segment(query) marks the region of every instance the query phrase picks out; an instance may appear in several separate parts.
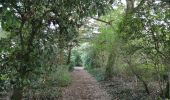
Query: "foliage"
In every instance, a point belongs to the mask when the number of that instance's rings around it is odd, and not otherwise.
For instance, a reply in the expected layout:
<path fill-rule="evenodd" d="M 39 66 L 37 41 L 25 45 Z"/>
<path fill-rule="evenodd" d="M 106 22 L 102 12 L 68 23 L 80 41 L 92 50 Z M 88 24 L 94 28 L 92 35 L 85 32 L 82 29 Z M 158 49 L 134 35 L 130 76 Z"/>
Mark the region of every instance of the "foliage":
<path fill-rule="evenodd" d="M 24 98 L 29 99 L 38 99 L 36 100 L 46 99 L 55 100 L 56 98 L 59 99 L 61 95 L 61 89 L 59 84 L 57 83 L 63 83 L 63 81 L 61 80 L 59 80 L 59 75 L 58 77 L 59 69 L 58 69 L 52 68 L 58 71 L 56 73 L 56 71 L 49 73 L 47 73 L 41 76 L 41 78 L 40 76 L 38 80 L 34 81 L 32 81 L 31 86 L 28 87 L 24 89 Z M 64 68 L 59 70 L 61 71 L 66 72 L 61 74 L 68 74 L 68 71 L 62 71 L 65 70 Z"/>
<path fill-rule="evenodd" d="M 66 86 L 70 84 L 71 82 L 71 78 L 69 73 L 68 70 L 67 66 L 61 66 L 60 68 L 59 66 L 57 72 L 53 74 L 54 78 L 55 78 L 56 76 L 56 80 L 58 85 L 59 86 Z M 55 79 L 54 79 L 54 80 L 55 80 Z"/>
<path fill-rule="evenodd" d="M 116 64 L 115 60 L 118 58 L 116 56 L 121 45 L 120 43 L 121 43 L 119 38 L 118 31 L 118 24 L 121 22 L 122 18 L 123 17 L 119 17 L 123 15 L 122 12 L 123 7 L 121 5 L 118 9 L 111 12 L 107 15 L 106 16 L 102 16 L 101 19 L 108 21 L 112 22 L 111 23 L 110 25 L 100 22 L 97 23 L 99 23 L 98 28 L 99 26 L 99 33 L 91 42 L 90 40 L 91 45 L 90 49 L 92 49 L 91 51 L 87 51 L 87 57 L 84 58 L 87 58 L 83 60 L 85 60 L 85 63 L 89 64 L 88 70 L 90 68 L 103 68 L 101 69 L 105 70 L 104 74 L 103 74 L 106 79 L 111 77 L 111 76 L 114 72 L 113 70 L 112 72 L 112 67 L 117 65 Z M 114 69 L 116 69 L 115 67 Z"/>
<path fill-rule="evenodd" d="M 150 97 L 151 95 L 150 84 L 155 83 L 159 85 L 155 88 L 158 88 L 161 98 L 170 98 L 169 88 L 170 80 L 167 79 L 170 77 L 170 33 L 170 6 L 168 0 L 159 0 L 161 1 L 153 0 L 126 0 L 126 8 L 116 0 L 73 0 L 75 1 L 67 0 L 2 0 L 0 3 L 0 60 L 0 90 L 10 91 L 11 89 L 13 92 L 11 99 L 16 100 L 21 100 L 26 89 L 27 91 L 33 89 L 34 93 L 40 93 L 40 95 L 43 99 L 52 99 L 59 94 L 47 94 L 51 91 L 58 91 L 58 89 L 50 89 L 56 84 L 59 86 L 65 86 L 69 85 L 71 81 L 68 70 L 72 70 L 74 66 L 78 66 L 82 65 L 99 80 L 111 80 L 116 75 L 129 81 L 134 80 L 143 85 L 143 88 Z M 83 32 L 87 32 L 96 35 L 89 35 L 86 45 L 81 47 L 75 47 L 80 41 L 79 33 Z M 90 26 L 83 25 L 88 23 L 89 18 L 86 17 L 90 17 L 96 21 Z M 98 33 L 92 32 L 93 28 L 97 28 Z M 46 93 L 48 96 L 53 98 L 46 98 Z M 116 8 L 113 5 L 117 3 Z M 81 28 L 85 28 L 82 31 Z"/>
<path fill-rule="evenodd" d="M 170 74 L 169 73 L 169 42 L 169 12 L 170 8 L 168 3 L 163 1 L 148 1 L 146 0 L 136 1 L 137 3 L 134 7 L 135 0 L 127 0 L 127 7 L 124 13 L 123 11 L 124 7 L 121 5 L 109 13 L 104 16 L 98 18 L 100 19 L 94 18 L 98 21 L 99 33 L 89 43 L 89 48 L 85 51 L 84 59 L 82 59 L 85 64 L 88 71 L 97 77 L 99 75 L 95 73 L 106 73 L 101 75 L 100 77 L 104 75 L 106 79 L 112 80 L 116 76 L 123 78 L 127 83 L 132 80 L 133 81 L 138 81 L 138 84 L 142 84 L 143 88 L 148 95 L 155 98 L 153 92 L 160 91 L 157 95 L 157 99 L 160 95 L 163 98 L 169 98 L 169 82 L 168 78 Z M 157 86 L 151 85 L 152 83 L 157 84 Z M 154 87 L 154 90 L 151 89 Z"/>
<path fill-rule="evenodd" d="M 93 75 L 96 79 L 98 81 L 103 81 L 104 80 L 104 76 L 105 74 L 104 69 L 100 68 L 88 68 L 87 66 L 86 71 L 87 69 L 89 73 Z"/>
<path fill-rule="evenodd" d="M 166 44 L 169 43 L 169 39 L 167 38 L 169 34 L 168 28 L 169 24 L 167 21 L 168 17 L 164 17 L 169 15 L 170 14 L 166 13 L 169 9 L 169 5 L 165 4 L 164 8 L 162 5 L 164 5 L 164 1 L 159 3 L 146 1 L 144 6 L 139 9 L 139 11 L 129 15 L 127 15 L 126 23 L 124 20 L 124 28 L 123 26 L 124 31 L 122 35 L 127 44 L 125 44 L 126 46 L 124 47 L 126 54 L 134 56 L 132 58 L 137 60 L 133 60 L 134 64 L 137 64 L 135 68 L 135 71 L 137 71 L 141 65 L 143 67 L 139 70 L 144 72 L 145 68 L 143 65 L 148 65 L 149 69 L 151 69 L 151 70 L 147 72 L 145 71 L 146 74 L 140 76 L 140 72 L 139 72 L 135 72 L 139 74 L 137 75 L 144 78 L 142 80 L 146 79 L 147 76 L 158 77 L 156 78 L 159 82 L 159 87 L 162 95 L 163 92 L 166 93 L 162 87 L 166 82 L 164 81 L 168 81 L 166 79 L 162 79 L 161 76 L 162 72 L 166 76 L 169 71 L 169 66 L 167 65 L 167 61 L 169 58 L 168 56 L 169 46 Z M 153 79 L 150 79 L 146 81 L 153 81 Z M 158 7 L 157 9 L 158 5 L 161 9 L 161 11 Z M 153 73 L 157 73 L 158 74 L 153 74 Z M 166 71 L 164 70 L 167 69 Z"/>
<path fill-rule="evenodd" d="M 73 71 L 74 69 L 75 64 L 72 62 L 68 65 L 69 68 L 68 69 L 69 71 Z"/>
<path fill-rule="evenodd" d="M 98 1 L 90 0 L 79 0 L 75 1 L 61 0 L 26 0 L 28 1 L 22 0 L 4 0 L 0 2 L 0 18 L 1 26 L 4 31 L 8 33 L 7 37 L 0 40 L 0 70 L 1 68 L 0 75 L 2 83 L 8 81 L 10 89 L 14 90 L 13 94 L 11 99 L 16 100 L 22 100 L 22 93 L 24 88 L 31 86 L 31 83 L 38 79 L 43 75 L 50 73 L 54 68 L 54 66 L 57 67 L 60 65 L 64 64 L 66 54 L 63 54 L 69 44 L 75 41 L 78 35 L 78 29 L 82 24 L 82 19 L 86 17 L 96 15 L 96 14 L 101 15 L 107 11 L 109 7 L 109 3 L 104 0 L 96 0 Z M 64 84 L 68 79 L 67 75 L 62 74 L 58 81 L 65 82 L 60 84 Z"/>

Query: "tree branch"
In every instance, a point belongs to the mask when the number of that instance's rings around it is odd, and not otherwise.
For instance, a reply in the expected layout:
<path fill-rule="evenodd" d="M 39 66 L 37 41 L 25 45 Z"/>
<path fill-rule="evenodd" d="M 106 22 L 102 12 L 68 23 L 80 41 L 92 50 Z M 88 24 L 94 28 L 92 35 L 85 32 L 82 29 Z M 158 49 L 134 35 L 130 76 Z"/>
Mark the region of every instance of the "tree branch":
<path fill-rule="evenodd" d="M 107 24 L 111 26 L 112 26 L 112 22 L 113 20 L 108 21 L 108 22 L 101 19 L 96 18 L 92 17 L 91 18 L 93 19 Z"/>
<path fill-rule="evenodd" d="M 138 6 L 134 8 L 133 12 L 135 12 L 144 4 L 146 0 L 141 0 L 141 1 L 138 5 Z"/>

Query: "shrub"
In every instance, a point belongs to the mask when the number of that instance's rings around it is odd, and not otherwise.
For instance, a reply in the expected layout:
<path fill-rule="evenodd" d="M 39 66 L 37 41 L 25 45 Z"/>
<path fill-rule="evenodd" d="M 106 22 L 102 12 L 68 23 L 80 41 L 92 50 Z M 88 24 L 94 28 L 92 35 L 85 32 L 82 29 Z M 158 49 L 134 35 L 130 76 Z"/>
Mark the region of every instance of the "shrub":
<path fill-rule="evenodd" d="M 57 72 L 53 74 L 53 77 L 56 78 L 57 84 L 60 86 L 66 86 L 70 84 L 71 82 L 71 78 L 69 73 L 68 68 L 67 66 L 62 66 L 58 68 Z"/>
<path fill-rule="evenodd" d="M 72 62 L 68 65 L 68 70 L 71 71 L 75 70 L 74 69 L 75 64 Z"/>
<path fill-rule="evenodd" d="M 87 68 L 86 70 L 91 74 L 99 81 L 105 80 L 104 79 L 104 69 L 100 68 Z"/>
<path fill-rule="evenodd" d="M 61 91 L 61 87 L 69 85 L 71 82 L 71 80 L 70 75 L 68 71 L 68 66 L 58 66 L 58 67 L 53 69 L 56 69 L 50 72 L 46 71 L 39 79 L 31 82 L 31 86 L 24 89 L 24 97 L 29 100 L 55 100 L 60 98 L 62 92 Z"/>

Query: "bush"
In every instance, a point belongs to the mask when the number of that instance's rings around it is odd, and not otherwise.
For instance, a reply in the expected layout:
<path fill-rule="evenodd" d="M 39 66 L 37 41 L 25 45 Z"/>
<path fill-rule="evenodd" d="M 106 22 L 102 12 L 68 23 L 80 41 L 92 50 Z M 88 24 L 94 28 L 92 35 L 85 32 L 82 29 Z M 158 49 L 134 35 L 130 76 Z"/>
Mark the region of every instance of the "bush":
<path fill-rule="evenodd" d="M 67 66 L 62 66 L 58 68 L 57 72 L 53 74 L 54 78 L 56 78 L 57 84 L 60 86 L 66 86 L 70 84 L 71 82 L 71 78 L 69 73 L 68 68 Z"/>
<path fill-rule="evenodd" d="M 75 64 L 72 62 L 68 65 L 68 70 L 71 71 L 75 70 L 74 69 Z"/>
<path fill-rule="evenodd" d="M 62 92 L 61 87 L 69 85 L 71 82 L 70 74 L 69 74 L 68 70 L 68 66 L 60 66 L 56 68 L 53 69 L 56 69 L 50 72 L 47 71 L 43 74 L 41 76 L 38 80 L 32 81 L 31 80 L 31 85 L 28 87 L 24 89 L 24 96 L 26 99 L 27 100 L 55 100 L 60 98 Z"/>
<path fill-rule="evenodd" d="M 100 81 L 104 80 L 104 69 L 100 68 L 86 68 L 86 70 L 96 78 L 96 80 Z"/>

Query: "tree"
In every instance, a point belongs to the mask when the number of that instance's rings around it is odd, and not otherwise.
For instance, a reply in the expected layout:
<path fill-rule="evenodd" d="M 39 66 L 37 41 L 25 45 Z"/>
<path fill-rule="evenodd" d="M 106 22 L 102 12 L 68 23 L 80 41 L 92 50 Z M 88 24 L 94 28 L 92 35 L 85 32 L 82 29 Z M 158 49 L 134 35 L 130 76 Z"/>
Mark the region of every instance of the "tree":
<path fill-rule="evenodd" d="M 134 48 L 129 50 L 134 54 L 137 52 L 141 52 L 140 53 L 147 56 L 146 59 L 147 63 L 148 61 L 151 63 L 156 64 L 155 70 L 159 71 L 158 72 L 157 74 L 159 81 L 163 80 L 165 79 L 160 79 L 160 73 L 168 73 L 169 66 L 165 62 L 169 59 L 168 55 L 170 54 L 166 51 L 169 51 L 169 46 L 167 45 L 169 42 L 169 38 L 167 38 L 169 33 L 168 28 L 169 30 L 169 22 L 167 22 L 169 14 L 168 15 L 169 9 L 169 4 L 165 3 L 167 2 L 162 1 L 156 2 L 158 1 L 152 1 L 154 2 L 142 0 L 137 7 L 132 9 L 132 10 L 127 12 L 127 16 L 125 18 L 124 25 L 123 29 L 124 31 L 122 35 L 124 36 L 124 39 L 127 43 L 129 40 L 130 44 L 129 48 Z M 170 94 L 169 93 L 162 91 L 164 95 L 163 97 L 169 98 L 169 95 L 165 95 L 168 94 Z M 163 68 L 167 69 L 166 71 L 162 70 L 160 70 L 159 66 L 163 66 Z M 168 89 L 168 84 L 166 89 L 166 90 L 170 90 Z M 168 83 L 169 84 L 168 80 L 167 81 L 167 85 Z M 154 62 L 150 62 L 150 60 L 152 61 Z M 159 8 L 156 7 L 160 6 L 159 7 Z M 161 85 L 160 88 L 162 87 Z"/>
<path fill-rule="evenodd" d="M 22 95 L 23 89 L 29 85 L 31 80 L 31 73 L 40 73 L 41 70 L 38 70 L 42 67 L 45 67 L 45 62 L 49 60 L 52 61 L 54 56 L 50 57 L 48 54 L 55 54 L 56 48 L 59 48 L 61 52 L 62 52 L 70 41 L 77 37 L 78 33 L 77 29 L 80 25 L 82 18 L 96 14 L 100 14 L 104 13 L 108 6 L 107 2 L 103 0 L 99 0 L 95 1 L 91 0 L 88 1 L 84 0 L 71 1 L 65 0 L 40 0 L 36 1 L 30 0 L 24 1 L 26 0 L 3 0 L 0 5 L 1 14 L 1 25 L 4 30 L 10 33 L 7 38 L 1 39 L 0 59 L 1 63 L 1 75 L 5 75 L 9 78 L 10 82 L 10 87 L 13 87 L 14 91 L 12 97 L 13 100 L 22 100 Z M 41 58 L 45 55 L 49 57 Z M 9 69 L 7 72 L 5 68 Z M 51 66 L 54 65 L 53 61 Z"/>

